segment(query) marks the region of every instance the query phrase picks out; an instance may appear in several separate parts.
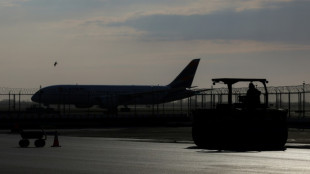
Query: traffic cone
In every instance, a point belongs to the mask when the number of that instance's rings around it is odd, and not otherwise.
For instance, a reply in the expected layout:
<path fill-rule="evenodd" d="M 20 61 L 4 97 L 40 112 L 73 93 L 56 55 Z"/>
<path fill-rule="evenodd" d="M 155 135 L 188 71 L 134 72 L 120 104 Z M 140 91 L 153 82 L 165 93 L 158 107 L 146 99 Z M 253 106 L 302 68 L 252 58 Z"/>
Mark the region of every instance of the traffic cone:
<path fill-rule="evenodd" d="M 61 147 L 59 144 L 58 136 L 58 132 L 56 131 L 55 133 L 53 145 L 50 147 Z"/>

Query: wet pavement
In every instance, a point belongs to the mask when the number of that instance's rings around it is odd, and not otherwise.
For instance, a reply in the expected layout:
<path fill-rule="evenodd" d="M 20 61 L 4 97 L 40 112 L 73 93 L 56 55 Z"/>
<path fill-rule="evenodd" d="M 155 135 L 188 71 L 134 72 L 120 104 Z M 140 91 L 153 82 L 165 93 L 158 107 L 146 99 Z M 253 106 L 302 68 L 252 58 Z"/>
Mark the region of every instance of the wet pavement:
<path fill-rule="evenodd" d="M 35 148 L 32 139 L 29 148 L 19 148 L 18 143 L 20 136 L 16 134 L 0 134 L 0 158 L 1 156 L 0 169 L 1 173 L 44 173 L 48 174 L 61 173 L 310 173 L 310 150 L 308 144 L 288 144 L 286 151 L 269 151 L 259 152 L 255 151 L 243 152 L 222 151 L 222 152 L 199 149 L 189 141 L 163 142 L 155 140 L 142 139 L 83 137 L 59 136 L 59 144 L 63 147 L 55 148 L 50 147 L 54 142 L 54 137 L 49 135 L 45 147 L 41 148 Z"/>

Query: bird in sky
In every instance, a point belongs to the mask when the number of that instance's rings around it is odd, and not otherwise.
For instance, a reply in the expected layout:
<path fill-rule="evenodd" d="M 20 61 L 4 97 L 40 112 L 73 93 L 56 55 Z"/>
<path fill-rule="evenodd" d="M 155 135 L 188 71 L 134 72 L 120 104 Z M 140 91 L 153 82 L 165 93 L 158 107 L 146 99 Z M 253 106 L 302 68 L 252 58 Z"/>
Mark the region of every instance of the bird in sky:
<path fill-rule="evenodd" d="M 55 61 L 54 66 L 55 68 L 58 63 L 57 62 L 57 61 Z"/>

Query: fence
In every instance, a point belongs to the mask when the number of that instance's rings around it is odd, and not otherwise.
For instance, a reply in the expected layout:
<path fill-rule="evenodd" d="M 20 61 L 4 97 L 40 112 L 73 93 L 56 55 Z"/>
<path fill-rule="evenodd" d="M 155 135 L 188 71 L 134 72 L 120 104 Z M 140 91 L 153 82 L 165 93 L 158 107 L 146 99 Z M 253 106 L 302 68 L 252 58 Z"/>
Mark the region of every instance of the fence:
<path fill-rule="evenodd" d="M 1 113 L 10 113 L 10 115 L 21 115 L 27 112 L 41 112 L 51 111 L 48 115 L 57 115 L 61 117 L 65 116 L 70 117 L 79 117 L 83 116 L 94 117 L 110 116 L 112 115 L 100 109 L 95 107 L 83 109 L 77 108 L 75 106 L 62 104 L 51 106 L 51 110 L 48 110 L 40 104 L 34 103 L 31 100 L 31 96 L 40 89 L 36 88 L 27 89 L 21 88 L 0 88 L 0 109 Z M 214 88 L 214 89 L 200 93 L 189 98 L 168 103 L 147 105 L 133 105 L 129 106 L 131 112 L 119 112 L 115 116 L 114 112 L 113 116 L 119 117 L 136 116 L 168 116 L 188 115 L 192 109 L 205 108 L 215 108 L 217 104 L 227 103 L 228 99 L 228 89 L 224 88 Z M 310 84 L 302 84 L 304 85 L 293 86 L 268 87 L 269 99 L 269 107 L 288 109 L 288 117 L 305 117 L 310 116 Z M 233 88 L 233 101 L 238 102 L 238 96 L 245 95 L 248 88 Z M 264 92 L 264 88 L 257 88 L 261 91 Z"/>
<path fill-rule="evenodd" d="M 294 116 L 303 117 L 310 116 L 310 84 L 302 84 L 304 85 L 292 86 L 268 87 L 269 107 L 287 109 L 289 117 Z M 208 91 L 203 94 L 200 94 L 194 97 L 199 98 L 198 103 L 200 102 L 201 106 L 198 105 L 198 107 L 205 108 L 215 108 L 218 103 L 224 103 L 228 102 L 228 88 L 215 88 L 215 89 Z M 248 89 L 249 88 L 233 88 L 233 101 L 237 102 L 239 96 L 245 95 Z M 264 93 L 264 88 L 260 86 L 259 90 Z M 265 96 L 261 95 L 261 98 Z M 265 101 L 262 98 L 261 101 Z"/>

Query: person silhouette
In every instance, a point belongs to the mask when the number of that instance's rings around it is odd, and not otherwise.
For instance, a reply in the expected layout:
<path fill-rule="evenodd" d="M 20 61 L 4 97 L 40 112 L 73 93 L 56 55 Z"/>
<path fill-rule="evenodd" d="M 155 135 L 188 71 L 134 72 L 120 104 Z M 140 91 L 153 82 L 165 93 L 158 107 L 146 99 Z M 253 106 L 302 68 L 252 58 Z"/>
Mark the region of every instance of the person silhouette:
<path fill-rule="evenodd" d="M 260 96 L 261 92 L 257 89 L 256 88 L 252 82 L 249 84 L 249 88 L 247 92 L 247 103 L 249 108 L 253 108 L 257 107 L 260 103 Z"/>

